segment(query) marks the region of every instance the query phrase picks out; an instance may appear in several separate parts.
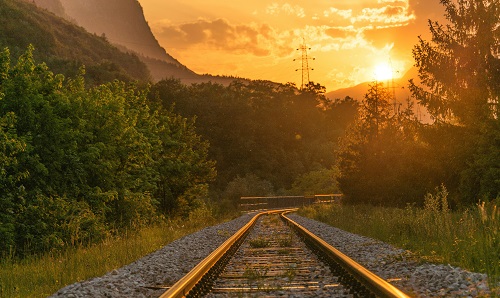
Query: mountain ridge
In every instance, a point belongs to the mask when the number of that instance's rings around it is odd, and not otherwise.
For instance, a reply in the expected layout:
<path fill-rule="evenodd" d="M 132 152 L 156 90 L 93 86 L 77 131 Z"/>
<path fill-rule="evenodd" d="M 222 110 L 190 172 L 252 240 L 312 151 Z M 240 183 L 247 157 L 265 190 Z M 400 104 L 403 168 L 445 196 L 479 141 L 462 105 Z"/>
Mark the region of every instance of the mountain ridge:
<path fill-rule="evenodd" d="M 392 81 L 383 81 L 384 86 L 394 90 L 395 96 L 399 102 L 403 102 L 412 97 L 408 87 L 408 81 L 413 78 L 415 82 L 419 82 L 418 77 L 418 71 L 415 67 L 411 67 L 401 78 L 396 78 Z M 375 84 L 373 82 L 363 82 L 357 85 L 345 88 L 338 89 L 325 94 L 326 97 L 332 100 L 337 99 L 342 99 L 347 96 L 351 97 L 356 100 L 361 101 L 363 100 L 365 95 L 369 89 L 369 85 Z"/>

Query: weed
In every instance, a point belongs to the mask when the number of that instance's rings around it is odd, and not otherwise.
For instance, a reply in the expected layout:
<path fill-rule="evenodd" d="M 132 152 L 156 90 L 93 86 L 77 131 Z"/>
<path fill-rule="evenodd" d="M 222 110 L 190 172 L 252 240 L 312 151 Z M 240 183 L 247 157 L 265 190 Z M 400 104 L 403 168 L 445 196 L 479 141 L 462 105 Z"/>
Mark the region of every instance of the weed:
<path fill-rule="evenodd" d="M 282 277 L 287 278 L 289 282 L 292 282 L 295 278 L 297 273 L 296 266 L 295 264 L 289 264 L 287 267 L 287 268 L 283 274 L 282 273 Z"/>
<path fill-rule="evenodd" d="M 247 265 L 243 274 L 243 277 L 251 281 L 261 280 L 261 279 L 265 278 L 266 275 L 269 270 L 269 268 L 268 267 L 264 267 L 260 269 L 252 267 L 248 265 Z"/>
<path fill-rule="evenodd" d="M 291 233 L 289 234 L 278 238 L 278 245 L 281 247 L 290 247 L 292 246 L 293 238 L 293 234 Z"/>
<path fill-rule="evenodd" d="M 287 255 L 291 253 L 291 250 L 287 248 L 283 249 L 280 249 L 277 251 L 278 255 Z"/>
<path fill-rule="evenodd" d="M 217 230 L 217 234 L 224 237 L 229 238 L 231 235 L 232 234 L 228 231 L 223 229 L 221 230 Z"/>
<path fill-rule="evenodd" d="M 270 242 L 267 239 L 260 237 L 256 238 L 254 238 L 250 240 L 249 239 L 249 243 L 250 247 L 255 248 L 263 248 L 268 247 L 270 246 Z"/>

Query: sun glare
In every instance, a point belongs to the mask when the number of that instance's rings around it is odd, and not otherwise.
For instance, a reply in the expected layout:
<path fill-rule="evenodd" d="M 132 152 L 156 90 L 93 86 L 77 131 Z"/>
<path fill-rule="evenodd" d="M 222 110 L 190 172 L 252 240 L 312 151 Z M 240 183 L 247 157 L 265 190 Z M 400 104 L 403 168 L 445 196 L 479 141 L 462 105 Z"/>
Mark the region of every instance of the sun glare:
<path fill-rule="evenodd" d="M 374 73 L 375 75 L 375 79 L 378 81 L 383 81 L 388 80 L 392 78 L 393 74 L 391 67 L 387 64 L 385 63 L 381 63 L 377 65 L 376 64 Z"/>

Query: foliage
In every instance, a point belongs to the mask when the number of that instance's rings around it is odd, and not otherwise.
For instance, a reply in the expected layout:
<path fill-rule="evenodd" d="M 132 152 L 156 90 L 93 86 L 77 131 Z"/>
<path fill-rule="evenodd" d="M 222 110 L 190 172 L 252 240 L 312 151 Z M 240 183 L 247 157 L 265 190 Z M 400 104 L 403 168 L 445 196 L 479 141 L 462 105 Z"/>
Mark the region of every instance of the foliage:
<path fill-rule="evenodd" d="M 151 97 L 157 95 L 165 109 L 174 105 L 177 112 L 190 117 L 197 117 L 197 132 L 210 142 L 209 158 L 217 161 L 218 176 L 213 189 L 219 193 L 224 192 L 228 184 L 240 177 L 254 175 L 260 179 L 270 182 L 275 190 L 281 192 L 290 187 L 297 177 L 309 172 L 331 167 L 336 163 L 332 153 L 336 146 L 338 137 L 342 134 L 356 112 L 355 103 L 350 97 L 343 100 L 329 101 L 321 93 L 323 89 L 317 84 L 308 89 L 300 91 L 292 84 L 279 84 L 266 81 L 234 82 L 228 86 L 210 83 L 195 84 L 191 86 L 184 86 L 177 80 L 170 79 L 160 81 L 152 87 Z"/>
<path fill-rule="evenodd" d="M 339 173 L 338 169 L 321 169 L 313 171 L 304 174 L 300 176 L 293 182 L 292 187 L 288 192 L 293 195 L 307 195 L 324 194 L 328 194 L 339 193 L 338 183 L 337 180 Z"/>
<path fill-rule="evenodd" d="M 82 75 L 68 81 L 61 75 L 54 75 L 45 64 L 35 64 L 33 56 L 33 47 L 29 49 L 11 66 L 9 50 L 4 50 L 0 55 L 0 181 L 2 188 L 0 196 L 0 233 L 2 237 L 0 253 L 5 254 L 12 250 L 17 255 L 24 255 L 99 241 L 109 234 L 130 228 L 135 229 L 151 223 L 160 217 L 179 212 L 185 215 L 201 206 L 207 195 L 207 184 L 215 176 L 214 163 L 206 159 L 208 146 L 195 132 L 194 122 L 148 102 L 148 92 L 132 84 L 116 81 L 86 89 Z M 160 195 L 164 189 L 169 189 L 170 205 L 166 208 L 165 198 Z"/>
<path fill-rule="evenodd" d="M 418 86 L 411 81 L 410 88 L 414 96 L 430 113 L 436 121 L 432 128 L 434 137 L 424 139 L 433 148 L 451 147 L 451 150 L 441 151 L 442 155 L 436 155 L 436 167 L 447 179 L 446 184 L 457 201 L 463 204 L 470 204 L 477 202 L 478 198 L 495 197 L 500 194 L 500 157 L 498 153 L 500 135 L 499 112 L 500 84 L 500 60 L 499 51 L 500 29 L 500 1 L 470 0 L 459 1 L 441 0 L 446 12 L 447 24 L 443 25 L 436 22 L 428 22 L 432 37 L 431 42 L 420 39 L 413 52 L 422 86 Z M 449 160 L 455 160 L 448 165 Z"/>
<path fill-rule="evenodd" d="M 255 175 L 250 175 L 243 177 L 237 177 L 227 185 L 226 189 L 222 192 L 221 196 L 223 200 L 224 207 L 227 209 L 236 209 L 240 202 L 240 198 L 246 196 L 272 196 L 275 192 L 272 184 L 268 181 L 261 179 Z"/>
<path fill-rule="evenodd" d="M 446 185 L 448 193 L 448 202 L 452 208 L 474 204 L 479 199 L 500 196 L 500 155 L 498 149 L 500 145 L 500 119 L 498 115 L 500 60 L 498 53 L 500 3 L 496 1 L 455 1 L 442 0 L 449 24 L 443 25 L 436 22 L 429 22 L 432 38 L 431 42 L 420 39 L 413 52 L 422 85 L 418 86 L 410 80 L 410 88 L 418 103 L 424 106 L 434 118 L 434 122 L 429 124 L 419 123 L 413 115 L 411 103 L 401 114 L 391 110 L 389 102 L 391 98 L 386 89 L 380 84 L 371 84 L 360 109 L 360 115 L 356 124 L 343 139 L 341 148 L 338 152 L 340 173 L 339 183 L 348 203 L 366 203 L 381 205 L 403 206 L 407 203 L 415 203 L 422 206 L 424 195 L 438 185 Z"/>
<path fill-rule="evenodd" d="M 19 162 L 18 157 L 22 152 L 26 150 L 26 144 L 22 139 L 18 137 L 15 131 L 15 115 L 12 113 L 8 113 L 0 119 L 0 208 L 3 212 L 0 213 L 0 239 L 3 239 L 0 243 L 0 251 L 7 251 L 15 242 L 16 201 L 23 193 L 22 189 L 16 187 L 17 183 L 23 179 L 27 173 L 18 170 Z M 0 103 L 2 99 L 0 96 Z"/>
<path fill-rule="evenodd" d="M 359 117 L 343 139 L 342 144 L 338 152 L 340 176 L 338 182 L 347 203 L 367 203 L 376 205 L 403 206 L 407 203 L 415 203 L 422 204 L 422 198 L 426 192 L 434 183 L 429 165 L 422 161 L 421 157 L 426 146 L 419 140 L 417 132 L 420 125 L 417 121 L 412 111 L 412 106 L 410 102 L 402 112 L 395 113 L 389 104 L 390 96 L 381 83 L 374 83 L 370 87 L 360 108 Z"/>

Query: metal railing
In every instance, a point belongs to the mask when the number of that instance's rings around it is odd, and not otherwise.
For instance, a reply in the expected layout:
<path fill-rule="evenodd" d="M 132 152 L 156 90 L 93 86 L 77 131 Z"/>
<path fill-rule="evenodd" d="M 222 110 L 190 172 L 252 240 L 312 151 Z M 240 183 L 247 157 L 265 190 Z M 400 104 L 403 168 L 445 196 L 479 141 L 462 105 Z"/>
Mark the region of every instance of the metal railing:
<path fill-rule="evenodd" d="M 242 211 L 252 211 L 269 210 L 281 208 L 296 208 L 309 205 L 323 203 L 339 203 L 342 198 L 342 194 L 317 194 L 319 195 L 301 196 L 255 196 L 241 197 L 239 206 Z"/>

